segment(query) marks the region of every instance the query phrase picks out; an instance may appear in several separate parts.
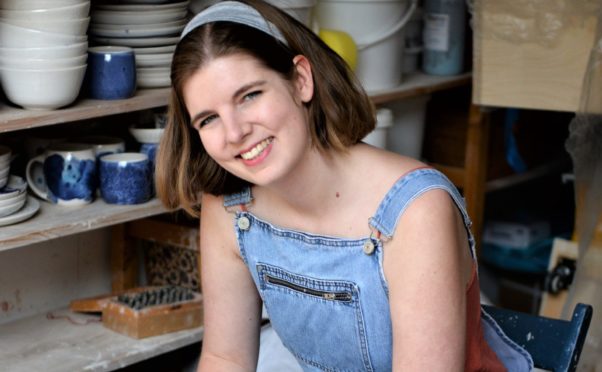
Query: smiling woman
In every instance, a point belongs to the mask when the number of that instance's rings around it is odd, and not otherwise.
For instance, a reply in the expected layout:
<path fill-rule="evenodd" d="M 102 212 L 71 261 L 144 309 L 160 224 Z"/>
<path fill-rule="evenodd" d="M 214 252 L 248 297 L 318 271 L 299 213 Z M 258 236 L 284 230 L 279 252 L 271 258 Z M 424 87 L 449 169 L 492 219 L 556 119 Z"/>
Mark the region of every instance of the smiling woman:
<path fill-rule="evenodd" d="M 304 371 L 343 371 L 440 370 L 530 370 L 533 361 L 525 350 L 508 340 L 489 316 L 481 312 L 474 242 L 462 196 L 443 174 L 416 160 L 367 145 L 360 141 L 375 127 L 375 108 L 348 66 L 309 29 L 280 10 L 260 0 L 221 1 L 196 15 L 186 26 L 174 53 L 171 75 L 173 85 L 167 125 L 159 147 L 156 177 L 158 195 L 168 207 L 184 207 L 190 214 L 201 215 L 201 273 L 204 298 L 205 332 L 199 370 L 252 371 L 257 367 L 262 304 L 282 344 Z"/>

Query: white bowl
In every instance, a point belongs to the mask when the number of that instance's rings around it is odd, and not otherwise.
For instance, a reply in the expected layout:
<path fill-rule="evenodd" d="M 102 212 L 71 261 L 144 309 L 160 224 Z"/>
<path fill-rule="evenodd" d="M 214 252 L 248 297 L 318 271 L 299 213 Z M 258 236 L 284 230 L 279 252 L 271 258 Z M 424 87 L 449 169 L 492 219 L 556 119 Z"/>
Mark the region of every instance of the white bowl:
<path fill-rule="evenodd" d="M 9 174 L 10 168 L 10 166 L 8 166 L 0 169 L 0 178 L 7 178 Z"/>
<path fill-rule="evenodd" d="M 80 56 L 65 58 L 43 59 L 22 59 L 4 58 L 0 56 L 0 67 L 30 69 L 53 69 L 71 67 L 80 66 L 86 64 L 88 55 L 85 54 Z"/>
<path fill-rule="evenodd" d="M 90 22 L 90 17 L 78 19 L 56 19 L 32 20 L 24 19 L 4 18 L 0 18 L 0 22 L 39 31 L 46 31 L 55 33 L 79 36 L 84 35 L 87 33 L 88 26 Z"/>
<path fill-rule="evenodd" d="M 11 175 L 8 177 L 8 181 L 5 187 L 0 188 L 0 200 L 5 200 L 13 198 L 17 196 L 22 193 L 26 195 L 27 183 L 23 178 L 15 175 Z"/>
<path fill-rule="evenodd" d="M 8 201 L 12 202 L 5 205 L 0 205 L 0 217 L 4 217 L 12 214 L 20 210 L 24 205 L 27 199 L 27 197 L 26 199 L 27 193 L 21 193 L 15 200 L 11 199 Z M 0 203 L 2 202 L 1 200 Z"/>
<path fill-rule="evenodd" d="M 59 69 L 21 69 L 0 67 L 2 86 L 6 96 L 10 101 L 27 109 L 38 110 L 50 110 L 66 106 L 74 101 L 79 93 L 87 65 Z"/>
<path fill-rule="evenodd" d="M 13 59 L 60 59 L 79 56 L 87 54 L 88 42 L 84 42 L 60 46 L 21 47 L 0 48 L 0 56 Z"/>
<path fill-rule="evenodd" d="M 91 14 L 92 22 L 97 24 L 97 26 L 101 24 L 112 24 L 131 25 L 140 24 L 159 23 L 170 22 L 182 19 L 186 17 L 187 11 L 186 9 L 164 9 L 166 10 L 146 11 L 123 11 L 101 10 L 93 10 Z"/>
<path fill-rule="evenodd" d="M 95 9 L 101 10 L 122 11 L 145 11 L 154 10 L 177 9 L 186 9 L 191 1 L 181 1 L 183 2 L 160 4 L 103 4 L 95 5 Z"/>
<path fill-rule="evenodd" d="M 86 2 L 90 2 L 90 0 L 54 0 L 50 1 L 46 0 L 2 0 L 0 3 L 0 9 L 9 10 L 33 10 L 38 9 L 57 8 L 75 5 Z"/>
<path fill-rule="evenodd" d="M 6 161 L 10 161 L 10 159 L 12 155 L 12 149 L 7 146 L 1 145 L 0 146 L 0 162 L 2 163 Z"/>
<path fill-rule="evenodd" d="M 154 67 L 167 67 L 171 66 L 172 59 L 173 57 L 173 53 L 161 53 L 157 54 L 144 54 L 136 55 L 135 60 L 136 64 L 139 68 Z"/>
<path fill-rule="evenodd" d="M 0 9 L 0 18 L 6 18 L 26 20 L 56 20 L 79 19 L 88 17 L 91 4 L 87 1 L 61 7 L 49 8 L 41 8 L 25 10 L 14 10 Z"/>
<path fill-rule="evenodd" d="M 0 47 L 14 48 L 17 47 L 38 47 L 49 46 L 68 45 L 87 42 L 87 35 L 71 35 L 47 32 L 48 31 L 40 31 L 0 22 Z"/>
<path fill-rule="evenodd" d="M 17 192 L 19 193 L 13 195 L 10 197 L 2 199 L 0 199 L 0 207 L 4 207 L 18 202 L 23 201 L 26 199 L 27 193 L 25 192 Z"/>
<path fill-rule="evenodd" d="M 159 143 L 164 130 L 163 128 L 144 128 L 132 126 L 128 129 L 137 142 L 142 143 Z"/>

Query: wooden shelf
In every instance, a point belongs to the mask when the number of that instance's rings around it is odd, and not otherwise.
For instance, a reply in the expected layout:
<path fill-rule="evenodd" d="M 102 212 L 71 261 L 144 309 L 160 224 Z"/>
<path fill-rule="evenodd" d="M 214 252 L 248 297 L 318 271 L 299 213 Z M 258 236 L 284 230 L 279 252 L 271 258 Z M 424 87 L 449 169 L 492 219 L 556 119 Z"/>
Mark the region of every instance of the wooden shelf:
<path fill-rule="evenodd" d="M 204 328 L 201 327 L 138 340 L 130 338 L 105 328 L 101 322 L 95 321 L 86 324 L 86 321 L 99 320 L 99 316 L 94 316 L 72 312 L 67 309 L 60 309 L 52 312 L 54 319 L 49 319 L 46 314 L 42 314 L 8 323 L 0 326 L 0 353 L 1 369 L 8 371 L 41 371 L 52 372 L 75 371 L 112 371 L 192 344 L 202 340 Z"/>
<path fill-rule="evenodd" d="M 470 84 L 472 80 L 472 73 L 468 72 L 463 74 L 452 76 L 441 76 L 429 75 L 422 73 L 415 73 L 404 76 L 400 86 L 392 89 L 379 91 L 370 91 L 368 92 L 375 104 L 382 104 L 408 98 L 429 94 L 443 90 Z"/>
<path fill-rule="evenodd" d="M 167 105 L 169 88 L 161 88 L 159 89 L 153 89 L 139 90 L 132 98 L 121 100 L 95 100 L 87 99 L 76 101 L 73 105 L 63 109 L 43 111 L 27 110 L 8 105 L 7 103 L 0 103 L 0 133 L 53 125 L 111 115 L 159 107 Z"/>
<path fill-rule="evenodd" d="M 31 219 L 17 224 L 0 227 L 0 251 L 16 248 L 39 242 L 105 227 L 146 217 L 168 212 L 156 198 L 146 203 L 135 205 L 114 205 L 105 203 L 102 199 L 98 199 L 92 203 L 81 207 L 68 207 L 55 205 L 40 200 L 41 208 Z"/>

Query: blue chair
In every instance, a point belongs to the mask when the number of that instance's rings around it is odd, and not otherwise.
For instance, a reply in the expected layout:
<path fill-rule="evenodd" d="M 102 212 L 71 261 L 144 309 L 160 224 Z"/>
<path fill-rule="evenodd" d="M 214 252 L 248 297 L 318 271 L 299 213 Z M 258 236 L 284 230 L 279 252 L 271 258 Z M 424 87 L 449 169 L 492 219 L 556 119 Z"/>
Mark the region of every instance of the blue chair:
<path fill-rule="evenodd" d="M 575 371 L 586 337 L 594 309 L 589 305 L 578 303 L 575 308 L 571 320 L 554 319 L 486 305 L 482 305 L 485 311 L 493 317 L 508 337 L 531 353 L 535 367 L 553 371 Z"/>

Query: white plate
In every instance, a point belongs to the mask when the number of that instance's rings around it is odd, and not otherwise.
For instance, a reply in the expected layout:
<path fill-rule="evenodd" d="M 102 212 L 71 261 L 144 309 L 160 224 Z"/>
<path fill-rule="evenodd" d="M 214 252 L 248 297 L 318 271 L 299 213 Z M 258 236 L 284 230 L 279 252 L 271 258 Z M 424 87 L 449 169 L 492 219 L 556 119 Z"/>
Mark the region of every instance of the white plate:
<path fill-rule="evenodd" d="M 178 41 L 180 37 L 161 37 L 139 38 L 109 38 L 91 37 L 91 39 L 97 44 L 119 46 L 142 47 L 151 47 L 156 46 L 175 45 Z"/>
<path fill-rule="evenodd" d="M 185 18 L 187 14 L 187 9 L 166 9 L 168 10 L 150 11 L 139 12 L 137 11 L 121 11 L 99 10 L 93 10 L 91 13 L 91 22 L 94 23 L 119 24 L 124 25 L 139 24 L 158 23 L 175 21 Z"/>
<path fill-rule="evenodd" d="M 14 175 L 9 175 L 8 182 L 6 186 L 0 189 L 0 200 L 8 199 L 16 196 L 25 191 L 27 187 L 27 182 L 22 178 L 18 176 Z"/>
<path fill-rule="evenodd" d="M 149 37 L 157 37 L 179 35 L 185 26 L 184 24 L 175 26 L 159 28 L 155 28 L 151 27 L 143 29 L 125 28 L 118 30 L 108 29 L 96 27 L 91 27 L 89 30 L 89 35 L 92 36 L 115 38 L 126 38 Z"/>
<path fill-rule="evenodd" d="M 153 74 L 137 73 L 137 86 L 141 88 L 155 88 L 168 87 L 171 85 L 170 74 Z"/>
<path fill-rule="evenodd" d="M 185 1 L 176 3 L 154 4 L 150 4 L 150 1 L 142 1 L 138 4 L 123 2 L 123 4 L 103 4 L 95 5 L 94 9 L 102 10 L 125 11 L 144 11 L 149 10 L 172 9 L 185 9 L 189 6 L 189 1 Z"/>
<path fill-rule="evenodd" d="M 17 212 L 11 215 L 0 218 L 0 226 L 4 226 L 24 221 L 28 219 L 34 215 L 40 208 L 40 204 L 37 199 L 29 195 L 25 204 L 23 208 Z"/>
<path fill-rule="evenodd" d="M 120 3 L 125 4 L 162 4 L 171 2 L 171 0 L 121 0 Z"/>
<path fill-rule="evenodd" d="M 169 45 L 156 47 L 140 48 L 133 48 L 134 51 L 136 55 L 137 56 L 141 54 L 153 54 L 172 53 L 172 55 L 175 50 L 176 46 L 174 43 L 173 45 Z"/>
<path fill-rule="evenodd" d="M 118 24 L 94 23 L 90 23 L 90 28 L 106 30 L 126 30 L 155 29 L 176 26 L 185 26 L 189 19 L 185 18 L 183 19 L 167 22 L 156 23 L 124 25 Z"/>
<path fill-rule="evenodd" d="M 173 53 L 164 53 L 160 54 L 144 54 L 136 55 L 135 57 L 136 67 L 161 67 L 170 66 L 172 61 Z"/>

